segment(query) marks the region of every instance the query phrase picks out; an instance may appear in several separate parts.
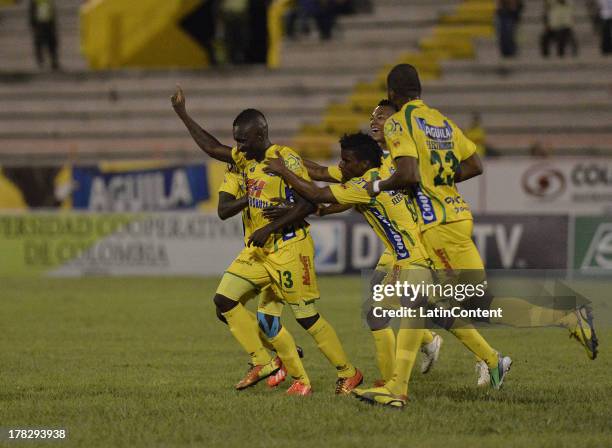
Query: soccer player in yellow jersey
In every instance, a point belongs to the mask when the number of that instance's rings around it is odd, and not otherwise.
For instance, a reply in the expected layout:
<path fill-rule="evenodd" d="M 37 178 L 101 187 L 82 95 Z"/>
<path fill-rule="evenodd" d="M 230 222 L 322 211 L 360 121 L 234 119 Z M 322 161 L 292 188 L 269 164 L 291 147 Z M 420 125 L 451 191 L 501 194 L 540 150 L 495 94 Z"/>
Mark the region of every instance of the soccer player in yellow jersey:
<path fill-rule="evenodd" d="M 410 64 L 400 64 L 392 69 L 387 78 L 388 98 L 399 110 L 386 121 L 384 131 L 386 142 L 396 168 L 395 172 L 388 178 L 370 182 L 366 187 L 371 196 L 375 196 L 382 191 L 411 190 L 416 203 L 423 240 L 437 269 L 483 269 L 479 254 L 471 239 L 472 222 L 469 207 L 455 187 L 455 182 L 468 179 L 481 173 L 482 167 L 478 156 L 474 154 L 474 146 L 454 123 L 438 111 L 425 105 L 420 98 L 421 86 L 417 71 Z M 462 328 L 448 328 L 454 335 L 481 360 L 485 361 L 489 369 L 491 385 L 495 388 L 500 387 L 511 365 L 511 359 L 499 355 L 485 340 L 475 328 L 463 324 Z M 441 223 L 451 227 L 440 227 Z"/>
<path fill-rule="evenodd" d="M 387 79 L 388 98 L 400 109 L 385 123 L 385 138 L 397 169 L 390 178 L 369 183 L 367 187 L 372 196 L 386 190 L 411 189 L 416 203 L 424 242 L 437 270 L 484 272 L 484 266 L 479 253 L 471 238 L 473 221 L 469 206 L 457 190 L 456 184 L 481 174 L 483 170 L 481 162 L 474 145 L 451 120 L 435 109 L 429 107 L 420 99 L 421 85 L 416 69 L 408 64 L 400 64 L 391 70 Z M 555 321 L 569 329 L 571 335 L 583 345 L 590 359 L 594 359 L 597 353 L 597 340 L 593 327 L 590 306 L 581 307 L 571 314 L 558 320 L 563 313 L 535 306 L 523 300 L 514 298 L 491 298 L 491 306 L 514 310 L 514 314 L 530 316 L 550 316 L 545 320 Z M 499 356 L 473 328 L 452 330 L 477 357 L 487 364 L 490 382 L 494 387 L 500 387 L 512 361 L 507 357 Z M 503 317 L 501 323 L 514 324 L 507 317 Z"/>
<path fill-rule="evenodd" d="M 269 140 L 267 123 L 262 113 L 253 109 L 248 109 L 239 114 L 234 122 L 233 133 L 237 146 L 233 148 L 224 145 L 203 129 L 187 114 L 183 91 L 179 87 L 172 99 L 173 107 L 200 148 L 215 159 L 236 165 L 237 169 L 244 174 L 248 198 L 248 215 L 253 229 L 247 245 L 225 272 L 213 300 L 227 321 L 233 335 L 252 356 L 252 367 L 242 381 L 238 384 L 239 388 L 247 387 L 272 374 L 279 367 L 271 364 L 270 356 L 263 347 L 257 335 L 257 329 L 240 300 L 244 296 L 268 288 L 289 304 L 298 322 L 313 338 L 319 348 L 337 371 L 336 394 L 346 394 L 363 382 L 363 375 L 349 361 L 333 328 L 318 312 L 314 304 L 319 295 L 314 266 L 314 245 L 307 225 L 302 219 L 315 208 L 291 190 L 278 176 L 271 176 L 263 172 L 265 160 L 278 152 L 282 154 L 291 169 L 300 176 L 308 177 L 300 157 L 290 148 L 274 145 Z M 311 392 L 310 382 L 297 355 L 295 343 L 285 328 L 281 325 L 279 316 L 258 313 L 259 325 L 272 343 L 294 380 L 287 393 L 305 396 Z M 295 203 L 283 217 L 271 222 L 263 212 L 279 197 Z"/>
<path fill-rule="evenodd" d="M 234 164 L 228 164 L 224 174 L 224 178 L 218 192 L 218 215 L 222 221 L 242 212 L 242 218 L 245 246 L 251 234 L 251 222 L 248 215 L 248 199 L 244 177 Z M 258 313 L 279 316 L 282 312 L 283 304 L 278 300 L 268 297 L 267 294 L 273 294 L 272 288 L 268 288 L 259 295 Z M 282 364 L 278 371 L 267 378 L 268 386 L 275 387 L 285 380 L 287 373 L 286 367 Z M 269 341 L 260 327 L 259 336 L 263 346 L 269 350 L 275 350 L 273 345 Z M 227 325 L 227 322 L 220 310 L 216 309 L 218 319 Z M 253 297 L 246 295 L 240 300 L 244 304 Z M 303 358 L 303 352 L 300 346 L 296 346 L 299 357 Z M 249 312 L 251 319 L 256 322 L 257 318 L 255 314 Z M 286 213 L 289 209 L 285 208 L 282 212 Z M 274 206 L 270 211 L 279 208 Z M 277 211 L 276 215 L 280 216 Z"/>
<path fill-rule="evenodd" d="M 277 152 L 278 159 L 268 159 L 267 172 L 277 174 L 287 181 L 292 188 L 309 201 L 316 203 L 337 203 L 355 206 L 393 255 L 394 269 L 407 281 L 417 283 L 421 281 L 431 281 L 430 261 L 421 241 L 419 228 L 405 203 L 407 199 L 400 191 L 386 192 L 371 199 L 365 188 L 367 182 L 390 175 L 381 164 L 382 152 L 377 143 L 367 134 L 359 133 L 345 136 L 340 140 L 342 160 L 340 166 L 344 183 L 321 187 L 293 172 L 282 154 Z M 424 330 L 422 326 L 406 324 L 409 319 L 402 319 L 402 324 L 398 332 L 396 353 L 393 374 L 383 387 L 368 390 L 357 394 L 363 399 L 393 407 L 403 407 L 406 403 L 409 378 L 421 343 Z"/>
<path fill-rule="evenodd" d="M 395 357 L 395 335 L 393 330 L 389 325 L 391 319 L 372 316 L 371 311 L 367 316 L 367 322 L 375 343 L 377 364 L 383 379 L 373 382 L 378 386 L 382 385 L 392 377 Z M 370 120 L 370 135 L 378 144 L 382 151 L 381 162 L 381 172 L 390 175 L 394 170 L 392 160 L 387 150 L 383 130 L 385 121 L 398 110 L 389 100 L 382 100 L 373 111 Z M 421 373 L 428 373 L 438 359 L 442 340 L 440 336 L 426 329 L 423 335 L 421 350 L 422 355 L 421 364 Z M 338 166 L 323 166 L 313 162 L 304 160 L 312 179 L 334 183 L 342 181 L 342 174 Z M 394 260 L 392 251 L 386 248 L 375 267 L 370 283 L 372 289 L 374 285 L 383 283 L 385 276 L 392 271 Z M 337 213 L 353 208 L 353 205 L 332 204 L 326 207 L 319 205 L 318 215 L 322 216 Z M 414 211 L 412 204 L 407 202 L 409 209 Z"/>

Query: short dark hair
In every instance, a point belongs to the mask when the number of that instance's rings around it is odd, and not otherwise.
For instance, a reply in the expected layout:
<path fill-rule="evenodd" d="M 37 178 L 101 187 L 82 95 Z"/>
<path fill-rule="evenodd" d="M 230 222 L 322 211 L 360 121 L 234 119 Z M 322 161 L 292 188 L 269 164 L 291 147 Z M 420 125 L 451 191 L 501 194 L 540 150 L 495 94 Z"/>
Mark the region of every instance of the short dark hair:
<path fill-rule="evenodd" d="M 233 122 L 233 126 L 243 125 L 247 125 L 260 120 L 263 124 L 264 122 L 267 127 L 267 121 L 264 115 L 261 111 L 252 108 L 248 108 L 239 113 Z"/>
<path fill-rule="evenodd" d="M 341 149 L 354 152 L 359 160 L 368 161 L 374 166 L 379 167 L 381 164 L 382 150 L 376 141 L 370 135 L 360 132 L 357 133 L 347 134 L 341 137 L 340 142 Z"/>
<path fill-rule="evenodd" d="M 377 105 L 377 107 L 387 107 L 391 108 L 396 111 L 397 111 L 397 108 L 395 104 L 389 100 L 387 99 L 382 99 Z"/>
<path fill-rule="evenodd" d="M 413 66 L 409 64 L 399 64 L 392 68 L 387 77 L 387 84 L 388 88 L 393 90 L 396 94 L 406 98 L 413 98 L 421 96 L 421 85 L 417 69 Z"/>

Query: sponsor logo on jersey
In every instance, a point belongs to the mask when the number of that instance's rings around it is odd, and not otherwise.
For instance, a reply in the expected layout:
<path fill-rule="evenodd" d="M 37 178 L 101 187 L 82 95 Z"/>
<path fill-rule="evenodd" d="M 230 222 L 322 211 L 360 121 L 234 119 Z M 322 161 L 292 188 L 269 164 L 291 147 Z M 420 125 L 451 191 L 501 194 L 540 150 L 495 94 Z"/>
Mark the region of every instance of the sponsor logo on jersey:
<path fill-rule="evenodd" d="M 251 197 L 259 198 L 266 184 L 267 183 L 263 180 L 251 179 L 247 179 L 247 190 L 250 198 Z"/>
<path fill-rule="evenodd" d="M 311 285 L 311 274 L 310 276 L 311 266 L 310 257 L 306 256 L 300 254 L 300 260 L 302 264 L 303 270 L 302 283 L 307 286 Z"/>
<path fill-rule="evenodd" d="M 271 207 L 273 204 L 265 200 L 264 200 L 249 196 L 248 201 L 248 203 L 249 207 L 253 208 L 262 209 L 269 207 Z"/>
<path fill-rule="evenodd" d="M 393 248 L 398 260 L 402 260 L 408 258 L 410 254 L 401 234 L 393 225 L 387 217 L 379 210 L 375 207 L 370 207 L 369 210 L 376 219 L 383 229 L 388 240 L 391 244 Z"/>
<path fill-rule="evenodd" d="M 437 219 L 433 205 L 431 200 L 421 189 L 419 184 L 414 189 L 414 193 L 417 204 L 419 208 L 420 213 L 424 223 L 428 224 L 436 221 Z"/>
<path fill-rule="evenodd" d="M 425 119 L 417 117 L 416 120 L 419 127 L 425 134 L 429 139 L 439 142 L 445 142 L 453 140 L 453 131 L 452 127 L 449 122 L 445 120 L 443 127 L 429 125 Z"/>

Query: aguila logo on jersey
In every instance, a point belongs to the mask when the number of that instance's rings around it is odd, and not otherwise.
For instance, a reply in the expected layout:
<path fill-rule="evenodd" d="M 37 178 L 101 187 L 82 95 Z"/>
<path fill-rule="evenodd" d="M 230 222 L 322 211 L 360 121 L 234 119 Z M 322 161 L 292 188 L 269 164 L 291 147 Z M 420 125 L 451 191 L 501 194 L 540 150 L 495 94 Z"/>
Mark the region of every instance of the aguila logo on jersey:
<path fill-rule="evenodd" d="M 254 197 L 259 198 L 266 184 L 265 180 L 247 179 L 247 188 L 248 194 L 250 197 Z"/>
<path fill-rule="evenodd" d="M 452 140 L 453 136 L 453 131 L 452 127 L 449 122 L 445 120 L 443 127 L 429 125 L 424 118 L 416 118 L 417 123 L 419 127 L 426 135 L 430 139 L 436 141 L 447 141 Z"/>

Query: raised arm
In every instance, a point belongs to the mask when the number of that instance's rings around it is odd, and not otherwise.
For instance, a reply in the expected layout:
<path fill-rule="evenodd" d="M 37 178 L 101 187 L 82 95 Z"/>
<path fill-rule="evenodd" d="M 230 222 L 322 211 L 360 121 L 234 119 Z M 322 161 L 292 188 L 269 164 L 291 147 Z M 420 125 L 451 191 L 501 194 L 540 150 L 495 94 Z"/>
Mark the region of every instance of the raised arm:
<path fill-rule="evenodd" d="M 177 90 L 171 98 L 172 106 L 178 116 L 182 121 L 188 130 L 190 134 L 198 146 L 211 157 L 220 161 L 228 163 L 234 163 L 231 154 L 231 148 L 221 143 L 214 137 L 197 124 L 189 115 L 186 110 L 186 103 L 185 96 L 180 86 L 177 84 Z"/>
<path fill-rule="evenodd" d="M 455 183 L 459 183 L 477 176 L 483 173 L 483 167 L 482 162 L 478 154 L 474 153 L 469 157 L 461 162 L 458 169 L 455 174 L 454 179 Z"/>
<path fill-rule="evenodd" d="M 243 196 L 237 199 L 231 194 L 223 191 L 219 192 L 218 211 L 218 215 L 221 220 L 225 220 L 237 214 L 243 210 L 248 204 L 248 196 Z"/>
<path fill-rule="evenodd" d="M 316 214 L 321 217 L 339 213 L 341 213 L 350 209 L 354 206 L 350 204 L 331 204 L 326 206 L 324 205 L 319 205 Z"/>

